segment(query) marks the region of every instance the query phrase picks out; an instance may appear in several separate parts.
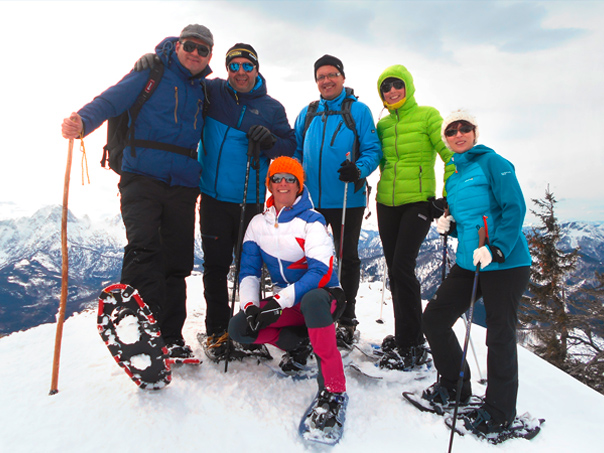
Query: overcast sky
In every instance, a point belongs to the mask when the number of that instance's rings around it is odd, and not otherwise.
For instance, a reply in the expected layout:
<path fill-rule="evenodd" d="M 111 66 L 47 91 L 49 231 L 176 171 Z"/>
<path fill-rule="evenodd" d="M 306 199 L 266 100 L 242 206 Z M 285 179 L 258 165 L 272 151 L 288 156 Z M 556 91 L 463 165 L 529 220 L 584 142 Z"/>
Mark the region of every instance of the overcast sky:
<path fill-rule="evenodd" d="M 558 201 L 557 214 L 560 220 L 604 220 L 604 141 L 602 137 L 604 114 L 604 1 L 551 1 L 537 2 L 471 1 L 273 1 L 43 2 L 0 2 L 0 35 L 3 48 L 0 119 L 3 172 L 0 181 L 0 214 L 29 212 L 40 206 L 62 203 L 68 141 L 60 136 L 61 120 L 122 78 L 140 55 L 150 51 L 166 36 L 177 36 L 187 23 L 208 25 L 215 39 L 212 76 L 225 77 L 224 54 L 236 42 L 252 43 L 259 55 L 260 71 L 266 77 L 269 94 L 283 103 L 292 126 L 299 111 L 319 95 L 313 76 L 313 62 L 327 52 L 344 61 L 346 82 L 372 110 L 375 121 L 387 113 L 379 100 L 376 83 L 381 71 L 393 64 L 404 64 L 414 77 L 417 103 L 436 107 L 443 116 L 463 106 L 476 115 L 480 130 L 480 141 L 514 163 L 529 209 L 534 207 L 531 198 L 542 198 L 548 185 Z M 77 140 L 71 176 L 69 206 L 78 215 L 118 214 L 117 175 L 98 166 L 107 133 L 104 126 L 85 139 L 91 185 L 82 186 L 81 155 Z M 370 180 L 377 181 L 377 171 Z"/>

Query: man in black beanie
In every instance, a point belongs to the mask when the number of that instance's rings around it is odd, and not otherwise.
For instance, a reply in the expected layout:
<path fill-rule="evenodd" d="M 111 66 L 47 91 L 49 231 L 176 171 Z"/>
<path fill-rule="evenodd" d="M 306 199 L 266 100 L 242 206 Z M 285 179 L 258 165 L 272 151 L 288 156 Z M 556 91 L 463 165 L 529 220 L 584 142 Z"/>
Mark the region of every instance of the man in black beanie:
<path fill-rule="evenodd" d="M 295 126 L 297 144 L 296 157 L 303 162 L 307 186 L 316 209 L 323 215 L 333 231 L 334 243 L 340 267 L 340 282 L 346 295 L 347 307 L 338 322 L 337 331 L 338 347 L 352 348 L 357 323 L 355 307 L 360 277 L 360 261 L 358 253 L 358 244 L 364 212 L 367 200 L 366 178 L 376 169 L 382 156 L 381 147 L 370 110 L 366 105 L 358 101 L 352 89 L 344 87 L 345 78 L 343 62 L 332 55 L 324 55 L 314 63 L 314 76 L 321 98 L 303 109 L 297 118 Z"/>

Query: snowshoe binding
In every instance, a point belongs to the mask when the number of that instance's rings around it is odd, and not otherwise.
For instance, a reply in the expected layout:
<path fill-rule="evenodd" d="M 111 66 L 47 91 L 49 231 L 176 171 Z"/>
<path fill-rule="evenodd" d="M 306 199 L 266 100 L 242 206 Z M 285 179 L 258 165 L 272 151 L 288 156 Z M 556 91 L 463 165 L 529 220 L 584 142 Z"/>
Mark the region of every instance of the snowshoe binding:
<path fill-rule="evenodd" d="M 300 434 L 304 440 L 330 445 L 336 445 L 343 435 L 348 396 L 345 392 L 341 393 L 333 393 L 323 389 L 318 392 L 317 395 L 303 416 L 299 426 L 299 430 Z"/>
<path fill-rule="evenodd" d="M 184 365 L 199 365 L 202 363 L 200 359 L 196 358 L 190 346 L 189 346 L 182 340 L 177 340 L 167 344 L 166 347 L 168 351 L 168 356 L 169 356 L 167 360 L 168 364 L 177 366 Z"/>
<path fill-rule="evenodd" d="M 473 435 L 478 438 L 485 440 L 492 444 L 498 444 L 510 439 L 519 438 L 523 438 L 529 440 L 534 438 L 540 431 L 541 425 L 546 420 L 533 418 L 528 412 L 524 414 L 516 417 L 511 423 L 503 424 L 495 422 L 484 408 L 478 408 L 471 412 L 461 415 L 455 429 L 460 435 L 469 434 Z M 445 419 L 446 424 L 451 430 L 453 426 L 453 417 L 448 415 Z"/>
<path fill-rule="evenodd" d="M 272 360 L 272 357 L 265 345 L 247 344 L 243 344 L 236 342 L 231 339 L 226 331 L 224 331 L 216 334 L 209 335 L 199 332 L 197 338 L 203 349 L 207 357 L 212 361 L 216 363 L 226 360 L 228 348 L 228 356 L 229 362 L 251 358 L 260 361 Z"/>
<path fill-rule="evenodd" d="M 456 393 L 455 389 L 448 389 L 438 382 L 424 390 L 421 395 L 411 392 L 403 392 L 403 397 L 420 411 L 434 413 L 439 415 L 452 414 L 454 410 L 456 398 Z M 483 401 L 480 397 L 472 395 L 464 395 L 463 391 L 458 408 L 458 414 L 468 413 L 476 410 L 482 406 Z"/>

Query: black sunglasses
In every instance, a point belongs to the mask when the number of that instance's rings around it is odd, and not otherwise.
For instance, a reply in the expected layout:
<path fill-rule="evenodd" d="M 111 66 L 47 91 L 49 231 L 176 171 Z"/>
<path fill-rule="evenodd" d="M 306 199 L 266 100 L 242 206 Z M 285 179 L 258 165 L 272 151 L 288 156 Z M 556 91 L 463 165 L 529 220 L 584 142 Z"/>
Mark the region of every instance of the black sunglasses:
<path fill-rule="evenodd" d="M 292 184 L 296 182 L 297 182 L 297 178 L 295 176 L 288 174 L 279 173 L 272 176 L 271 177 L 271 181 L 276 184 L 280 183 L 283 180 L 288 183 Z"/>
<path fill-rule="evenodd" d="M 402 89 L 406 86 L 402 80 L 395 80 L 393 81 L 384 81 L 381 85 L 380 89 L 382 93 L 386 93 L 390 91 L 393 87 L 398 90 Z"/>
<path fill-rule="evenodd" d="M 445 136 L 448 137 L 452 137 L 456 135 L 457 135 L 458 131 L 462 134 L 466 134 L 471 132 L 474 130 L 474 126 L 467 125 L 463 125 L 458 129 L 447 129 L 445 132 Z"/>
<path fill-rule="evenodd" d="M 208 56 L 210 52 L 210 50 L 207 46 L 200 44 L 195 43 L 191 41 L 186 41 L 181 43 L 185 52 L 190 53 L 197 49 L 197 52 L 199 56 L 204 57 Z"/>

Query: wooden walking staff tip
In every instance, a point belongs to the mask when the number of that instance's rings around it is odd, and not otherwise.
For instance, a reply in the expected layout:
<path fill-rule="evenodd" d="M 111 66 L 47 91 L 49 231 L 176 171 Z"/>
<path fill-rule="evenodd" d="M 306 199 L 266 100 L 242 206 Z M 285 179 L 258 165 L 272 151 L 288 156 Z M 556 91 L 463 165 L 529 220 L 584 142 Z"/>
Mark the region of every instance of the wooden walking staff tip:
<path fill-rule="evenodd" d="M 68 259 L 67 236 L 68 201 L 70 177 L 73 151 L 74 139 L 69 140 L 67 161 L 64 184 L 64 189 L 62 213 L 61 232 L 62 268 L 61 299 L 60 297 L 59 311 L 57 317 L 57 324 L 53 364 L 51 388 L 49 394 L 50 395 L 58 394 L 58 378 L 60 355 L 63 326 L 68 290 Z"/>

